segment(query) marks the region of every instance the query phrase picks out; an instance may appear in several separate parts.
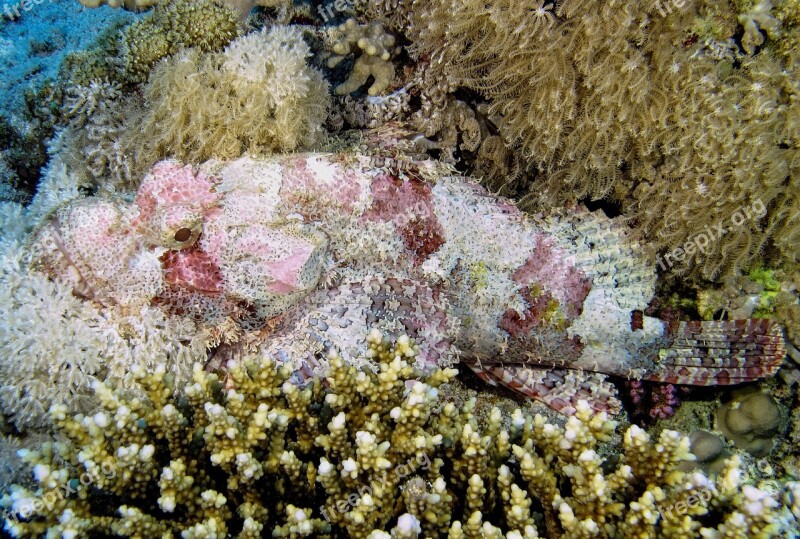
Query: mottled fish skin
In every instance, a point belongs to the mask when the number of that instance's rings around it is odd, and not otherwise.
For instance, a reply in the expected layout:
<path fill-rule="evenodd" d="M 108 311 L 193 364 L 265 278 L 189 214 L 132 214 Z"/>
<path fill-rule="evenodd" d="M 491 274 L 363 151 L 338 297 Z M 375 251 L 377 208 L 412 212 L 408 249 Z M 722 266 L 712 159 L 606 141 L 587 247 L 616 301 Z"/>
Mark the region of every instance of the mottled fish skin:
<path fill-rule="evenodd" d="M 621 406 L 604 375 L 693 384 L 730 384 L 772 375 L 785 354 L 780 328 L 771 322 L 753 321 L 670 324 L 642 315 L 654 293 L 656 274 L 645 250 L 630 230 L 599 213 L 577 208 L 544 216 L 526 216 L 509 201 L 489 195 L 482 187 L 435 161 L 406 161 L 353 154 L 304 154 L 263 159 L 244 157 L 228 163 L 208 163 L 196 169 L 171 162 L 159 163 L 143 182 L 134 203 L 86 201 L 61 209 L 51 224 L 40 231 L 40 263 L 60 277 L 69 279 L 82 293 L 104 303 L 151 301 L 214 326 L 230 318 L 251 334 L 260 354 L 272 354 L 304 374 L 325 368 L 325 351 L 333 346 L 352 364 L 365 361 L 365 335 L 375 327 L 391 335 L 409 334 L 421 345 L 417 366 L 424 371 L 461 360 L 491 383 L 501 383 L 571 414 L 579 397 L 589 400 L 596 409 L 615 411 Z M 99 255 L 76 238 L 90 231 L 95 245 L 104 246 Z M 119 293 L 119 286 L 132 286 L 136 293 Z M 104 266 L 104 256 L 117 257 Z"/>

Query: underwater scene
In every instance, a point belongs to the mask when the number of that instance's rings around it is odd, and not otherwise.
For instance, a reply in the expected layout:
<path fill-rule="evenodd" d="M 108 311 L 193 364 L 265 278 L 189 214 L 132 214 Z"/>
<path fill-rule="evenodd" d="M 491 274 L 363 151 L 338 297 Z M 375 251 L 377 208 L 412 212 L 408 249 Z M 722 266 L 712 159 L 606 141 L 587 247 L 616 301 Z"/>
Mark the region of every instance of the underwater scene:
<path fill-rule="evenodd" d="M 261 538 L 452 539 L 717 539 L 800 538 L 800 0 L 0 0 L 0 537 L 187 539 Z"/>

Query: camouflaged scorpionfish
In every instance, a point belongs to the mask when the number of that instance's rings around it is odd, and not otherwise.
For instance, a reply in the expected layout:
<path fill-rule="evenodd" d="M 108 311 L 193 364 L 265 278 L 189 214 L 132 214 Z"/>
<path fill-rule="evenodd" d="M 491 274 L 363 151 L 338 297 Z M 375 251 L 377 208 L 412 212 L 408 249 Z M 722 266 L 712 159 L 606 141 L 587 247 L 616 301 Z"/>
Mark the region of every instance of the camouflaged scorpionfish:
<path fill-rule="evenodd" d="M 488 382 L 503 384 L 570 414 L 577 399 L 586 399 L 597 409 L 616 411 L 621 406 L 606 375 L 697 385 L 729 385 L 773 375 L 785 353 L 780 327 L 769 321 L 667 322 L 641 315 L 654 293 L 655 272 L 629 230 L 600 214 L 580 209 L 545 218 L 526 216 L 510 202 L 489 195 L 479 186 L 434 161 L 417 162 L 405 168 L 394 161 L 349 154 L 307 154 L 263 159 L 245 158 L 193 168 L 168 161 L 158 164 L 143 181 L 133 201 L 91 198 L 64 206 L 38 234 L 39 263 L 74 286 L 76 292 L 101 304 L 124 306 L 148 301 L 215 327 L 236 327 L 261 354 L 272 354 L 302 375 L 325 367 L 326 350 L 334 346 L 347 361 L 365 361 L 365 336 L 374 327 L 390 335 L 409 334 L 421 345 L 416 365 L 424 370 L 462 360 Z"/>

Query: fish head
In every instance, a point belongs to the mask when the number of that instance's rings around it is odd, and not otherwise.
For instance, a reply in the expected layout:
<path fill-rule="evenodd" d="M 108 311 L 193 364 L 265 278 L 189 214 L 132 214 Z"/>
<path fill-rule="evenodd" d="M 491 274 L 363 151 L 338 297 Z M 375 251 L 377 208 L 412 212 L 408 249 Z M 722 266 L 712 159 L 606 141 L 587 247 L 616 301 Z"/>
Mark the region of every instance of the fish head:
<path fill-rule="evenodd" d="M 44 271 L 54 278 L 70 286 L 76 295 L 96 301 L 107 306 L 117 304 L 126 305 L 148 301 L 162 290 L 161 268 L 157 256 L 152 252 L 141 251 L 139 235 L 131 220 L 130 205 L 120 198 L 89 198 L 71 201 L 58 208 L 40 227 L 32 239 L 31 248 L 33 266 Z"/>
<path fill-rule="evenodd" d="M 328 237 L 315 225 L 303 221 L 302 216 L 280 216 L 278 195 L 244 184 L 232 189 L 220 188 L 218 180 L 196 169 L 169 160 L 156 165 L 142 182 L 132 202 L 121 197 L 103 198 L 92 197 L 65 204 L 39 233 L 41 265 L 53 276 L 67 282 L 80 295 L 108 306 L 115 305 L 157 304 L 174 313 L 190 316 L 210 325 L 220 324 L 228 317 L 256 326 L 294 306 L 320 282 L 328 257 Z"/>
<path fill-rule="evenodd" d="M 203 230 L 204 221 L 212 216 L 217 210 L 221 196 L 216 192 L 214 180 L 189 166 L 184 166 L 174 161 L 168 160 L 157 163 L 145 177 L 137 191 L 133 206 L 136 216 L 133 221 L 146 243 L 153 247 L 174 250 L 190 248 L 197 242 Z"/>

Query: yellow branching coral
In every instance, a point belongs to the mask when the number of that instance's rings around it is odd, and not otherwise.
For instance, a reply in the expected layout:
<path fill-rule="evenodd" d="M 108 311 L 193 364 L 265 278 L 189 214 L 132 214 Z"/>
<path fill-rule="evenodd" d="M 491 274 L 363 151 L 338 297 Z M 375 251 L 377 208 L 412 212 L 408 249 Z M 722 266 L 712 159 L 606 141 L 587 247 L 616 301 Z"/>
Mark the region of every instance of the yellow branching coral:
<path fill-rule="evenodd" d="M 572 0 L 557 3 L 465 0 L 401 0 L 369 3 L 370 17 L 384 17 L 392 30 L 404 31 L 413 44 L 408 48 L 420 63 L 423 96 L 469 89 L 488 101 L 486 115 L 506 141 L 518 149 L 534 172 L 527 183 L 535 205 L 553 205 L 584 198 L 616 200 L 656 246 L 672 259 L 662 269 L 684 274 L 690 270 L 707 277 L 739 272 L 763 253 L 787 265 L 800 263 L 795 245 L 800 241 L 800 185 L 798 181 L 798 73 L 792 11 L 783 1 L 773 10 L 769 1 L 713 2 L 709 0 L 640 3 Z M 507 194 L 525 194 L 501 174 L 486 181 Z M 736 213 L 763 206 L 764 212 Z M 737 42 L 737 27 L 744 27 L 744 36 Z"/>
<path fill-rule="evenodd" d="M 325 380 L 313 379 L 304 388 L 296 385 L 287 369 L 264 357 L 229 364 L 226 382 L 196 366 L 193 383 L 180 395 L 164 369 L 134 372 L 147 398 L 130 398 L 104 385 L 95 386 L 104 410 L 89 416 L 69 416 L 63 406 L 53 407 L 54 422 L 68 443 L 46 443 L 36 452 L 21 452 L 32 466 L 38 490 L 15 486 L 2 498 L 8 531 L 16 537 L 111 535 L 134 537 L 344 537 L 381 539 L 386 537 L 511 538 L 658 537 L 774 537 L 795 523 L 790 508 L 760 489 L 743 484 L 738 460 L 731 459 L 716 484 L 700 473 L 687 474 L 675 470 L 680 461 L 690 458 L 687 439 L 665 430 L 656 441 L 636 426 L 625 433 L 618 463 L 601 457 L 601 444 L 609 442 L 617 426 L 604 414 L 594 415 L 584 401 L 563 428 L 517 410 L 507 419 L 495 408 L 482 420 L 477 419 L 474 398 L 458 410 L 454 404 L 440 402 L 439 387 L 452 380 L 455 370 L 437 370 L 426 381 L 409 380 L 417 346 L 404 336 L 393 344 L 376 331 L 367 336 L 369 357 L 381 363 L 378 373 L 355 371 L 330 351 L 331 370 Z"/>

